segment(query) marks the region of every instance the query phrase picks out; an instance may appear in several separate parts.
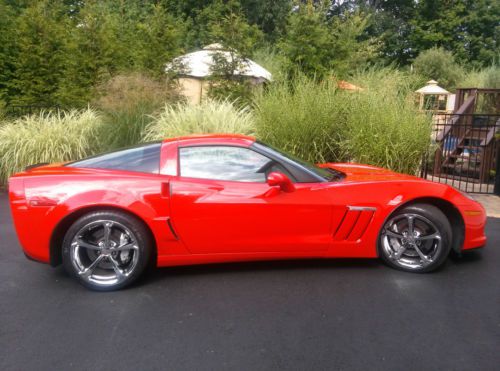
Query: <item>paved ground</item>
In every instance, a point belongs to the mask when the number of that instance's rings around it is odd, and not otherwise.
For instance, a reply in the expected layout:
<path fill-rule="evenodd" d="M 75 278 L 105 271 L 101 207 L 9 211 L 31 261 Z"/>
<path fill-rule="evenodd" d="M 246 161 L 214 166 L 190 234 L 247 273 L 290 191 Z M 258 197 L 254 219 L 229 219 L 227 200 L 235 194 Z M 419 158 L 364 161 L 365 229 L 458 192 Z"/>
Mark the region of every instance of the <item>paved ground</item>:
<path fill-rule="evenodd" d="M 157 270 L 132 289 L 111 293 L 96 293 L 88 291 L 66 276 L 64 271 L 26 260 L 20 250 L 12 228 L 5 195 L 0 195 L 0 370 L 129 370 L 261 370 L 282 369 L 315 370 L 338 369 L 423 370 L 498 370 L 500 343 L 500 219 L 490 219 L 487 231 L 490 240 L 485 250 L 448 263 L 445 269 L 433 274 L 420 275 L 398 272 L 371 260 L 307 261 L 218 265 Z"/>
<path fill-rule="evenodd" d="M 488 216 L 494 217 L 496 218 L 500 218 L 500 197 L 496 195 L 490 194 L 470 194 L 474 199 L 482 204 L 485 208 Z"/>

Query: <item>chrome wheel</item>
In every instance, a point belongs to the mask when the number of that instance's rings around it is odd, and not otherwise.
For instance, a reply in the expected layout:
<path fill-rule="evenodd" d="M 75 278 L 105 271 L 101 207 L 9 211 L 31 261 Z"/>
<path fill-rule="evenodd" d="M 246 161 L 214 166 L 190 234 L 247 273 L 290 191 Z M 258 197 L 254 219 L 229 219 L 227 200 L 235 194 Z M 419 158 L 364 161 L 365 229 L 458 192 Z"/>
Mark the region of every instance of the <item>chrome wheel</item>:
<path fill-rule="evenodd" d="M 136 237 L 129 228 L 119 222 L 112 220 L 97 220 L 89 223 L 80 228 L 74 236 L 71 242 L 70 249 L 70 255 L 71 263 L 79 277 L 88 282 L 101 287 L 113 286 L 121 283 L 129 277 L 137 267 L 139 258 L 139 246 Z"/>
<path fill-rule="evenodd" d="M 382 231 L 381 238 L 381 243 L 382 251 L 391 262 L 396 265 L 411 270 L 420 270 L 427 267 L 435 262 L 439 257 L 443 246 L 441 233 L 434 223 L 427 218 L 421 215 L 413 213 L 404 213 L 391 218 L 385 225 Z"/>

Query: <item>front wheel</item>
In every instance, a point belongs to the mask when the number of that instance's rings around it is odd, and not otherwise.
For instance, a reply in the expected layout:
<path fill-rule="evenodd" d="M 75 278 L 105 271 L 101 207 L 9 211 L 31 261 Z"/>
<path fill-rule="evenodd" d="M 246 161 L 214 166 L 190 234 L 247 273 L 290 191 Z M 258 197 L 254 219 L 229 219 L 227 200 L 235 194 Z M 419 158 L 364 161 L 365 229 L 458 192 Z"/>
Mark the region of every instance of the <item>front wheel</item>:
<path fill-rule="evenodd" d="M 119 289 L 129 285 L 139 277 L 146 267 L 150 259 L 152 247 L 151 237 L 143 223 L 135 218 L 125 213 L 113 211 L 100 211 L 87 214 L 81 217 L 68 229 L 63 242 L 63 264 L 66 270 L 86 287 L 98 291 L 109 291 Z"/>
<path fill-rule="evenodd" d="M 415 204 L 403 208 L 390 216 L 380 232 L 379 243 L 379 253 L 381 257 L 388 265 L 401 270 L 412 272 L 429 272 L 435 270 L 443 264 L 448 256 L 451 248 L 452 232 L 450 224 L 447 218 L 437 207 L 426 204 Z"/>

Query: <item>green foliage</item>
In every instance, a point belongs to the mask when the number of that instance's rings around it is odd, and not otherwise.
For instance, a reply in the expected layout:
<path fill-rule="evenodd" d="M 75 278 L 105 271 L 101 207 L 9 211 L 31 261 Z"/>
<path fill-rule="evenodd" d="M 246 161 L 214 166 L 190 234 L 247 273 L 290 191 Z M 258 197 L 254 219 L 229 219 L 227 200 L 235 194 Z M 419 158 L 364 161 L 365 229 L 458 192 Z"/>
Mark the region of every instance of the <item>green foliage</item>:
<path fill-rule="evenodd" d="M 352 73 L 353 70 L 357 69 L 361 66 L 365 66 L 377 56 L 380 45 L 379 41 L 376 37 L 367 38 L 362 36 L 370 24 L 370 17 L 357 12 L 355 13 L 346 15 L 342 17 L 332 20 L 331 31 L 333 37 L 332 58 L 331 65 L 334 72 L 338 77 L 345 77 Z"/>
<path fill-rule="evenodd" d="M 17 20 L 16 45 L 18 50 L 14 64 L 15 73 L 10 83 L 13 96 L 8 98 L 24 104 L 43 104 L 52 105 L 57 103 L 56 93 L 61 80 L 64 63 L 64 57 L 63 50 L 68 36 L 66 32 L 67 22 L 59 2 L 51 2 L 46 0 L 35 2 L 22 13 Z"/>
<path fill-rule="evenodd" d="M 14 73 L 14 67 L 16 55 L 17 52 L 14 37 L 16 26 L 16 21 L 13 9 L 2 1 L 0 1 L 0 79 L 0 100 L 7 101 L 9 98 L 11 91 L 9 86 L 12 80 Z"/>
<path fill-rule="evenodd" d="M 408 36 L 415 51 L 421 51 L 435 47 L 442 47 L 454 53 L 459 60 L 468 62 L 475 66 L 482 66 L 491 64 L 498 55 L 500 4 L 497 0 L 456 0 L 448 1 L 422 0 L 415 3 L 416 14 L 410 23 L 414 31 Z"/>
<path fill-rule="evenodd" d="M 23 170 L 26 166 L 43 162 L 59 162 L 79 159 L 95 153 L 98 149 L 98 145 L 95 140 L 97 133 L 102 122 L 101 116 L 93 110 L 88 109 L 81 111 L 56 112 L 58 113 L 43 112 L 38 115 L 26 116 L 12 121 L 6 122 L 0 128 L 0 156 L 2 160 L 0 168 L 0 184 L 4 184 L 11 174 Z"/>
<path fill-rule="evenodd" d="M 138 59 L 138 63 L 143 71 L 148 71 L 153 75 L 158 77 L 164 75 L 165 63 L 178 56 L 182 51 L 183 34 L 186 32 L 186 25 L 178 19 L 166 12 L 165 9 L 158 5 L 153 5 L 151 14 L 137 25 L 137 30 L 139 34 L 144 36 L 139 40 Z"/>
<path fill-rule="evenodd" d="M 257 98 L 257 135 L 271 144 L 287 150 L 300 157 L 313 162 L 355 161 L 381 166 L 408 173 L 415 173 L 423 154 L 427 149 L 430 142 L 430 118 L 418 112 L 413 102 L 412 95 L 414 83 L 407 75 L 390 69 L 377 71 L 373 70 L 363 71 L 353 76 L 353 82 L 364 81 L 363 92 L 352 92 L 339 90 L 331 83 L 318 83 L 304 77 L 297 78 L 291 85 L 284 82 L 272 85 L 267 92 Z"/>
<path fill-rule="evenodd" d="M 348 0 L 339 1 L 245 0 L 162 0 L 129 1 L 95 0 L 78 1 L 56 0 L 18 1 L 0 0 L 0 98 L 8 104 L 26 104 L 57 105 L 67 107 L 85 107 L 93 98 L 94 87 L 117 75 L 130 72 L 139 72 L 156 77 L 163 76 L 165 64 L 185 51 L 201 47 L 219 41 L 245 58 L 258 56 L 259 60 L 269 59 L 257 51 L 267 49 L 277 51 L 271 58 L 281 66 L 273 71 L 276 78 L 293 78 L 296 71 L 321 79 L 331 75 L 344 79 L 360 67 L 396 63 L 402 65 L 409 64 L 420 52 L 441 47 L 451 52 L 463 68 L 476 71 L 482 67 L 491 65 L 498 57 L 500 2 L 493 0 L 414 0 L 382 1 Z M 227 63 L 217 67 L 213 95 L 218 98 L 235 97 L 248 102 L 250 92 L 246 85 L 224 76 L 234 74 Z"/>
<path fill-rule="evenodd" d="M 289 0 L 275 0 L 271 1 L 267 0 L 241 0 L 241 5 L 244 13 L 246 14 L 249 24 L 257 25 L 264 34 L 267 40 L 273 42 L 283 35 L 285 30 L 287 17 L 291 10 L 292 6 L 292 2 Z"/>
<path fill-rule="evenodd" d="M 459 81 L 458 87 L 470 88 L 474 87 L 481 88 L 493 88 L 500 89 L 500 66 L 496 65 L 491 66 L 480 70 L 475 69 L 466 74 L 463 79 Z"/>
<path fill-rule="evenodd" d="M 273 81 L 279 81 L 285 79 L 287 76 L 285 69 L 285 66 L 287 62 L 286 58 L 274 48 L 268 46 L 257 49 L 253 54 L 252 59 L 257 63 L 262 66 L 272 74 Z"/>
<path fill-rule="evenodd" d="M 465 73 L 462 67 L 456 63 L 452 53 L 441 48 L 433 48 L 422 52 L 415 60 L 414 65 L 415 71 L 427 79 L 433 79 L 438 81 L 439 85 L 446 89 L 453 90 L 456 88 L 459 81 Z"/>
<path fill-rule="evenodd" d="M 240 108 L 231 102 L 226 100 L 221 102 L 209 100 L 205 100 L 199 105 L 188 105 L 180 103 L 173 105 L 166 105 L 163 110 L 158 113 L 153 117 L 153 121 L 147 128 L 144 134 L 144 140 L 149 141 L 192 134 L 221 133 L 237 133 L 250 135 L 254 133 L 254 117 L 249 107 Z"/>
<path fill-rule="evenodd" d="M 286 57 L 288 61 L 287 71 L 292 74 L 297 70 L 309 76 L 313 76 L 322 77 L 329 73 L 331 66 L 333 42 L 323 8 L 317 11 L 312 6 L 308 5 L 307 7 L 302 6 L 295 12 L 291 14 L 289 18 L 285 36 L 278 45 L 280 50 Z"/>
<path fill-rule="evenodd" d="M 316 8 L 309 4 L 305 6 L 301 6 L 298 11 L 290 15 L 286 36 L 280 42 L 279 47 L 288 60 L 288 71 L 293 74 L 296 69 L 310 77 L 322 78 L 330 74 L 332 68 L 334 74 L 339 77 L 344 77 L 351 71 L 368 62 L 376 55 L 378 48 L 378 41 L 374 38 L 364 38 L 363 35 L 369 24 L 369 18 L 358 12 L 343 14 L 328 20 L 326 8 L 320 7 Z"/>
<path fill-rule="evenodd" d="M 245 103 L 249 102 L 251 97 L 251 86 L 245 79 L 240 77 L 238 72 L 245 68 L 246 59 L 250 57 L 254 47 L 259 44 L 262 39 L 262 32 L 255 26 L 249 25 L 246 21 L 237 2 L 231 1 L 225 5 L 225 12 L 219 18 L 210 20 L 208 27 L 211 39 L 219 43 L 224 47 L 224 51 L 214 51 L 213 57 L 214 63 L 211 70 L 209 97 L 216 100 L 221 99 L 238 100 Z"/>
<path fill-rule="evenodd" d="M 180 100 L 176 87 L 170 80 L 156 80 L 138 73 L 118 75 L 98 87 L 96 93 L 98 97 L 94 103 L 104 114 L 104 122 L 99 133 L 99 137 L 104 151 L 133 145 L 140 142 L 142 133 L 147 125 L 151 122 L 151 114 L 166 104 Z"/>

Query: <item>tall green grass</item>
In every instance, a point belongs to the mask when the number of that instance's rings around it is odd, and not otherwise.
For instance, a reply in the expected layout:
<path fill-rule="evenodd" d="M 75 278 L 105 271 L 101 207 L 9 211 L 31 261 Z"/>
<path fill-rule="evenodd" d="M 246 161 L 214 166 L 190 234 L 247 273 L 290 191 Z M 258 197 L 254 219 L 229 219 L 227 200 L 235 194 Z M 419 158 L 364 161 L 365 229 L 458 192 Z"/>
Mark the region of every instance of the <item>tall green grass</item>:
<path fill-rule="evenodd" d="M 255 98 L 257 133 L 262 140 L 280 148 L 308 161 L 317 162 L 332 161 L 342 157 L 342 149 L 339 145 L 342 137 L 344 121 L 343 113 L 339 111 L 336 85 L 329 81 L 319 84 L 314 81 L 303 76 L 299 76 L 291 82 L 283 80 L 272 84 L 262 93 Z"/>
<path fill-rule="evenodd" d="M 219 133 L 238 133 L 251 135 L 255 131 L 253 115 L 249 107 L 239 107 L 232 102 L 228 101 L 224 101 L 204 100 L 200 105 L 191 105 L 180 103 L 173 105 L 166 105 L 162 110 L 152 117 L 152 122 L 146 129 L 144 133 L 143 139 L 147 141 L 192 134 Z"/>
<path fill-rule="evenodd" d="M 29 165 L 44 162 L 57 162 L 73 160 L 85 157 L 95 153 L 99 149 L 100 145 L 97 134 L 102 123 L 102 118 L 95 110 L 88 109 L 80 111 L 74 110 L 66 112 L 42 112 L 38 115 L 25 116 L 5 123 L 0 128 L 0 184 L 4 183 L 11 174 L 22 170 Z"/>
<path fill-rule="evenodd" d="M 381 166 L 405 173 L 414 173 L 418 170 L 421 158 L 430 144 L 431 121 L 429 117 L 419 112 L 415 106 L 413 95 L 414 82 L 406 75 L 390 69 L 379 71 L 361 71 L 350 80 L 362 87 L 362 91 L 356 92 L 339 90 L 332 82 L 320 83 L 301 77 L 290 85 L 284 83 L 271 86 L 267 92 L 256 98 L 258 136 L 272 144 L 289 151 L 298 156 L 313 162 L 353 161 Z"/>

